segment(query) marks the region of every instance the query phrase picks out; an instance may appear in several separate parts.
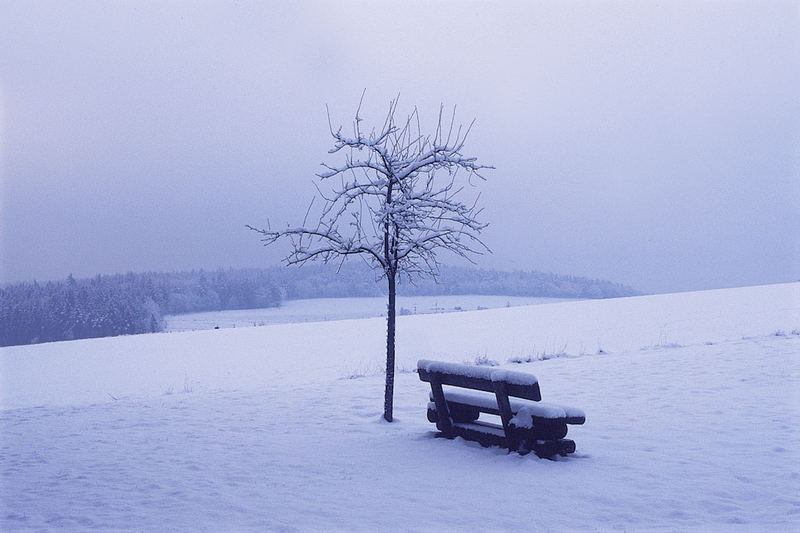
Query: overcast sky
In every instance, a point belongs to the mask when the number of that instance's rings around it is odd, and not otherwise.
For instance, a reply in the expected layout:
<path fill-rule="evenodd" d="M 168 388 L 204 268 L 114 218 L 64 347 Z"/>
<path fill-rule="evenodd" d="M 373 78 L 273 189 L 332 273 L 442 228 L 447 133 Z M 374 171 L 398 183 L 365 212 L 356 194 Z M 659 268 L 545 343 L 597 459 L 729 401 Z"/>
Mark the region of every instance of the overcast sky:
<path fill-rule="evenodd" d="M 362 92 L 366 88 L 364 119 L 380 123 L 389 100 L 400 93 L 400 112 L 416 107 L 431 125 L 441 103 L 457 106 L 462 121 L 477 120 L 465 152 L 496 168 L 480 186 L 491 256 L 480 258 L 480 265 L 503 269 L 531 269 L 609 279 L 650 291 L 671 291 L 800 280 L 800 2 L 316 2 L 49 2 L 4 0 L 0 5 L 0 141 L 2 281 L 42 280 L 132 271 L 277 265 L 280 251 L 263 248 L 244 224 L 299 223 L 314 191 L 313 180 L 330 146 L 325 105 L 336 123 L 349 124 Z"/>

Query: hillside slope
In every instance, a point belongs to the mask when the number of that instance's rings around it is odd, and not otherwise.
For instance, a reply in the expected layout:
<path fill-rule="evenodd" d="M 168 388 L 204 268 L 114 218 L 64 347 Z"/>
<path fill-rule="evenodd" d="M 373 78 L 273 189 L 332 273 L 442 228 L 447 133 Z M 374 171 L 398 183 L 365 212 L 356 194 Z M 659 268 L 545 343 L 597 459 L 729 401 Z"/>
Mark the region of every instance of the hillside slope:
<path fill-rule="evenodd" d="M 2 381 L 0 425 L 0 530 L 246 531 L 505 530 L 789 530 L 797 527 L 800 510 L 800 434 L 798 426 L 800 371 L 800 283 L 759 287 L 579 302 L 450 314 L 400 317 L 398 345 L 401 366 L 411 369 L 418 357 L 462 361 L 483 357 L 538 375 L 545 399 L 581 407 L 587 412 L 587 424 L 570 430 L 578 449 L 574 456 L 555 462 L 435 438 L 425 415 L 428 387 L 411 372 L 398 375 L 395 424 L 381 423 L 383 320 L 374 319 L 111 338 L 0 349 Z M 509 364 L 510 359 L 534 359 L 534 363 Z"/>

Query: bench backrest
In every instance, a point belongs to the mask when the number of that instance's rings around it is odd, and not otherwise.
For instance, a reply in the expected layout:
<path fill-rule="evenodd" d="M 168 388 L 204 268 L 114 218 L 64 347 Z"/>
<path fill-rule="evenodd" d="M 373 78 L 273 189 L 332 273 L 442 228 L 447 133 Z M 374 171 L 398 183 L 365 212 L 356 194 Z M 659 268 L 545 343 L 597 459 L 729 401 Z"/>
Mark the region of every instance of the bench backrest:
<path fill-rule="evenodd" d="M 433 382 L 443 385 L 447 385 L 489 392 L 496 392 L 498 384 L 502 384 L 508 396 L 538 401 L 542 400 L 538 381 L 535 376 L 527 373 L 503 370 L 490 367 L 459 364 L 425 360 L 419 360 L 418 365 L 418 373 L 421 380 L 425 382 Z"/>

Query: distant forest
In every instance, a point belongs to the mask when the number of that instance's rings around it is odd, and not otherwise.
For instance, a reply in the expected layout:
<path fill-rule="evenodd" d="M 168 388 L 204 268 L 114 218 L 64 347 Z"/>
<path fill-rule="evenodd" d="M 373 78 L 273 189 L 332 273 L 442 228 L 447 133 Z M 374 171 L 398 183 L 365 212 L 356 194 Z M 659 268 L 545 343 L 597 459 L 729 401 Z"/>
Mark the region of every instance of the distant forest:
<path fill-rule="evenodd" d="M 384 281 L 376 279 L 375 272 L 362 265 L 346 265 L 339 270 L 325 265 L 310 265 L 302 268 L 273 267 L 262 269 L 221 269 L 214 271 L 195 270 L 190 272 L 101 275 L 88 279 L 76 279 L 70 275 L 67 280 L 10 284 L 0 288 L 0 346 L 4 346 L 163 331 L 163 316 L 208 311 L 278 307 L 283 300 L 341 297 L 378 296 L 385 294 Z M 459 267 L 443 267 L 437 280 L 425 279 L 415 281 L 401 280 L 397 292 L 402 295 L 448 295 L 469 294 L 574 298 L 607 298 L 639 294 L 630 287 L 606 281 L 537 272 L 511 272 Z"/>

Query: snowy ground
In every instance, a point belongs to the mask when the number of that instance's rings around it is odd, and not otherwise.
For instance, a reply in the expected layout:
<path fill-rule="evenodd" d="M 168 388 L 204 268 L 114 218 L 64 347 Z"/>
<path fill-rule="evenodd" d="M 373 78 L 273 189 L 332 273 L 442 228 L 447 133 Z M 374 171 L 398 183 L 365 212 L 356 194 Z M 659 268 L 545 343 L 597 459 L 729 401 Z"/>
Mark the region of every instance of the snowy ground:
<path fill-rule="evenodd" d="M 246 327 L 291 323 L 379 317 L 386 315 L 387 297 L 361 297 L 359 298 L 329 298 L 290 300 L 285 300 L 280 307 L 274 308 L 205 312 L 165 316 L 166 330 L 171 332 L 221 328 Z M 448 296 L 400 296 L 397 300 L 397 309 L 400 314 L 425 314 L 544 304 L 566 301 L 571 299 L 531 297 L 479 295 L 452 295 Z"/>
<path fill-rule="evenodd" d="M 587 412 L 587 424 L 569 429 L 579 449 L 569 458 L 555 462 L 488 449 L 464 441 L 436 439 L 425 415 L 428 387 L 411 372 L 399 374 L 396 389 L 396 424 L 381 422 L 383 320 L 374 319 L 137 336 L 5 348 L 0 351 L 0 530 L 82 531 L 364 531 L 605 530 L 800 531 L 800 283 L 761 287 L 546 305 L 449 314 L 401 317 L 398 337 L 401 367 L 412 368 L 417 358 L 469 361 L 481 356 L 539 376 L 544 399 L 581 407 Z M 509 359 L 534 361 L 513 365 Z"/>

